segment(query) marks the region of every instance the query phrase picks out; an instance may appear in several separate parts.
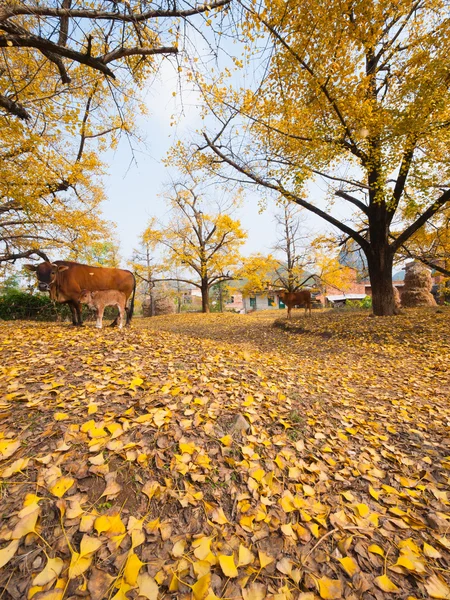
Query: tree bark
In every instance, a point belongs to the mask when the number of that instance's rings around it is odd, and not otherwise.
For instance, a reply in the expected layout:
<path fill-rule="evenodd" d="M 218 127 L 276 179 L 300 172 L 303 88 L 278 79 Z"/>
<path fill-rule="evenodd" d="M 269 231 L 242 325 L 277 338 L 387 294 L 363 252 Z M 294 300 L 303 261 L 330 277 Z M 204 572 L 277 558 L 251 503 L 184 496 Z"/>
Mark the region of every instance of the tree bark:
<path fill-rule="evenodd" d="M 210 311 L 209 300 L 209 290 L 208 281 L 203 279 L 202 280 L 201 284 L 202 304 L 202 313 L 209 313 Z"/>
<path fill-rule="evenodd" d="M 367 257 L 372 294 L 372 308 L 374 316 L 391 316 L 398 313 L 394 298 L 392 274 L 394 254 L 386 241 L 386 244 L 373 247 Z"/>

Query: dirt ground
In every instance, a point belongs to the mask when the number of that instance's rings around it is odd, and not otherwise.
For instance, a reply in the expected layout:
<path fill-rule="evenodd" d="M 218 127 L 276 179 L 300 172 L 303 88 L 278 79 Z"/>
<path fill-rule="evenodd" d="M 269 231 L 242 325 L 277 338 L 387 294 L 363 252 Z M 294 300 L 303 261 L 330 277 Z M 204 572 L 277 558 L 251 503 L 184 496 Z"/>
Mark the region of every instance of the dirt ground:
<path fill-rule="evenodd" d="M 63 598 L 161 598 L 299 599 L 328 598 L 450 598 L 449 576 L 450 376 L 449 308 L 405 311 L 398 317 L 376 318 L 365 312 L 314 312 L 311 319 L 298 310 L 289 324 L 279 311 L 252 314 L 177 315 L 135 320 L 129 330 L 73 328 L 67 324 L 0 322 L 0 599 L 59 600 Z"/>

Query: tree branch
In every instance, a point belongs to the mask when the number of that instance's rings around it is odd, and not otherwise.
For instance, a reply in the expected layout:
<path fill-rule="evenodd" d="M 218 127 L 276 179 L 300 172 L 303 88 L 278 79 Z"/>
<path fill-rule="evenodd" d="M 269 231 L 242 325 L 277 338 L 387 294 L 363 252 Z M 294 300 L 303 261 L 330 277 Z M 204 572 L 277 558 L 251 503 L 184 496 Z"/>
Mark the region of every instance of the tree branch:
<path fill-rule="evenodd" d="M 0 255 L 0 263 L 2 262 L 15 261 L 19 259 L 26 258 L 36 255 L 40 257 L 47 262 L 51 262 L 47 255 L 43 251 L 37 250 L 28 250 L 30 251 L 19 252 L 21 253 L 8 254 Z"/>
<path fill-rule="evenodd" d="M 14 115 L 21 119 L 28 120 L 32 117 L 30 115 L 22 105 L 0 94 L 0 106 L 9 112 L 9 113 Z"/>
<path fill-rule="evenodd" d="M 211 142 L 206 133 L 202 134 L 209 148 L 225 162 L 256 184 L 269 189 L 276 191 L 288 200 L 293 202 L 303 207 L 319 216 L 348 235 L 353 239 L 365 250 L 369 251 L 369 242 L 364 238 L 351 228 L 302 198 L 288 191 L 278 182 L 277 186 L 265 180 L 249 170 L 240 165 L 221 152 L 218 147 Z"/>
<path fill-rule="evenodd" d="M 450 270 L 447 269 L 441 266 L 436 264 L 430 260 L 420 255 L 413 254 L 408 248 L 403 245 L 402 248 L 409 257 L 413 259 L 421 262 L 427 266 L 441 273 L 447 277 L 450 277 Z"/>
<path fill-rule="evenodd" d="M 108 20 L 120 22 L 127 22 L 136 23 L 156 18 L 175 17 L 187 18 L 187 17 L 199 14 L 225 6 L 231 2 L 231 0 L 220 0 L 208 4 L 204 4 L 188 10 L 153 10 L 138 14 L 123 13 L 82 9 L 52 8 L 44 6 L 36 6 L 30 7 L 22 5 L 18 5 L 3 11 L 0 17 L 0 22 L 19 15 L 29 15 L 39 17 L 63 17 L 75 19 L 79 19 L 84 18 L 92 20 Z"/>
<path fill-rule="evenodd" d="M 115 80 L 114 74 L 110 69 L 103 61 L 102 58 L 95 58 L 87 54 L 76 51 L 66 47 L 60 46 L 50 41 L 28 33 L 25 35 L 20 35 L 13 33 L 6 35 L 0 35 L 0 47 L 7 48 L 12 46 L 17 47 L 24 47 L 35 48 L 39 50 L 46 56 L 49 52 L 69 59 L 88 66 L 105 74 Z M 6 28 L 3 24 L 1 29 L 6 30 Z"/>
<path fill-rule="evenodd" d="M 368 207 L 365 205 L 359 200 L 355 198 L 346 192 L 338 190 L 339 191 L 335 191 L 335 195 L 344 199 L 358 207 L 361 211 L 368 215 L 369 211 Z"/>
<path fill-rule="evenodd" d="M 391 245 L 391 247 L 395 252 L 422 226 L 435 214 L 448 202 L 450 201 L 450 190 L 446 190 L 424 213 L 418 217 L 414 223 L 413 223 L 402 232 Z"/>
<path fill-rule="evenodd" d="M 119 48 L 103 56 L 101 60 L 106 64 L 124 57 L 129 56 L 137 55 L 144 56 L 160 54 L 178 54 L 178 48 L 174 46 L 172 47 L 146 48 L 137 47 L 131 48 Z"/>

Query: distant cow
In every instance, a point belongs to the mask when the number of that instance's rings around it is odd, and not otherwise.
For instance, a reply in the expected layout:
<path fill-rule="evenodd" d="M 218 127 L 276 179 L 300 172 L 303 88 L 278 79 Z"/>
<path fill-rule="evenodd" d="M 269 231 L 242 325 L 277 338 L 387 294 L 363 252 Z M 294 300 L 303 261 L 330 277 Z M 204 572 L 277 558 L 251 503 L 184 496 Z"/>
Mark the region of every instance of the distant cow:
<path fill-rule="evenodd" d="M 123 325 L 126 302 L 126 297 L 124 293 L 114 290 L 93 291 L 83 290 L 80 296 L 79 301 L 97 310 L 97 317 L 96 328 L 102 328 L 102 321 L 104 310 L 106 306 L 117 306 L 119 311 L 118 325 L 121 329 Z"/>
<path fill-rule="evenodd" d="M 39 283 L 38 286 L 40 291 L 48 291 L 52 300 L 61 303 L 67 303 L 71 309 L 73 325 L 82 325 L 81 306 L 79 298 L 83 290 L 93 291 L 112 290 L 122 292 L 127 302 L 132 294 L 130 306 L 127 312 L 127 325 L 131 322 L 134 306 L 134 300 L 136 283 L 134 275 L 128 270 L 113 268 L 95 267 L 69 261 L 56 261 L 52 263 L 46 261 L 38 265 L 24 265 L 29 270 L 35 272 Z M 118 324 L 116 319 L 113 324 Z"/>
<path fill-rule="evenodd" d="M 287 318 L 291 320 L 291 311 L 294 306 L 305 306 L 305 316 L 308 310 L 311 317 L 311 292 L 308 290 L 300 290 L 302 291 L 292 292 L 283 291 L 279 292 L 279 297 L 284 304 L 286 305 L 287 309 Z"/>

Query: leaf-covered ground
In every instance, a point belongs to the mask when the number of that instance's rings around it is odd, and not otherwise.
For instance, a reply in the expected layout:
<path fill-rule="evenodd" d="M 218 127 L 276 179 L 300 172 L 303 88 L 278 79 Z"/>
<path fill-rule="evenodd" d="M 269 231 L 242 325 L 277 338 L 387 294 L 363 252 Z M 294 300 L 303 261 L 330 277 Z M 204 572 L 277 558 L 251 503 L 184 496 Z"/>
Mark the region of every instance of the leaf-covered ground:
<path fill-rule="evenodd" d="M 65 324 L 0 323 L 0 568 L 0 599 L 56 600 L 67 598 L 108 599 L 161 598 L 298 599 L 450 598 L 450 448 L 450 311 L 434 308 L 379 320 L 364 313 L 313 313 L 312 320 L 299 313 L 291 324 L 274 322 L 280 313 L 257 315 L 183 315 L 135 321 L 131 330 L 95 330 L 91 324 L 80 330 Z"/>

